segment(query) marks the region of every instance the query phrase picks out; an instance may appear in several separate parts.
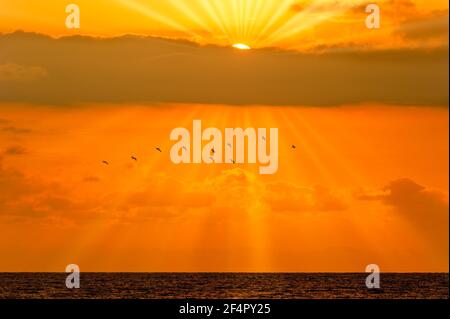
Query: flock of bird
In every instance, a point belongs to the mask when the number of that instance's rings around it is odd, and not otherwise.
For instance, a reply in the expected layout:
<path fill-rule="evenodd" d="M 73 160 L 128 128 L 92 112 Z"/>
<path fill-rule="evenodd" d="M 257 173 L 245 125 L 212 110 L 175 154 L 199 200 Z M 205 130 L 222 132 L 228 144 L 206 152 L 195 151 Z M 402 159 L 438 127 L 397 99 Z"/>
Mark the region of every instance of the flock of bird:
<path fill-rule="evenodd" d="M 214 158 L 212 157 L 215 153 L 216 152 L 214 148 L 212 148 L 210 152 L 210 158 L 213 162 L 214 160 Z M 131 160 L 135 161 L 137 162 L 138 160 L 136 156 L 131 156 Z M 108 161 L 104 160 L 101 162 L 105 165 L 110 165 L 110 163 Z M 156 147 L 155 150 L 161 153 L 162 153 L 162 149 L 160 147 Z M 296 149 L 296 145 L 292 144 L 291 147 L 291 149 Z M 237 162 L 233 159 L 229 160 L 234 164 Z M 187 150 L 187 149 L 184 145 L 183 148 L 186 152 Z M 228 145 L 231 149 L 232 146 L 229 142 Z M 265 140 L 264 136 L 263 139 Z"/>

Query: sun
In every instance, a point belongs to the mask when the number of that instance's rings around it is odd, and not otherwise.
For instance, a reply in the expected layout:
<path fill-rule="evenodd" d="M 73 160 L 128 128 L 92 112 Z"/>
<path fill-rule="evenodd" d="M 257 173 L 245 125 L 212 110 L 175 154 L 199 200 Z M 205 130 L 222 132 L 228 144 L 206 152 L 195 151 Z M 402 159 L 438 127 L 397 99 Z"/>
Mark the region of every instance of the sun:
<path fill-rule="evenodd" d="M 250 50 L 251 48 L 251 47 L 245 44 L 241 43 L 235 43 L 237 44 L 233 44 L 232 47 L 240 50 Z"/>
<path fill-rule="evenodd" d="M 211 0 L 171 0 L 167 1 L 147 0 L 112 0 L 120 5 L 136 12 L 152 21 L 155 28 L 163 30 L 169 38 L 182 38 L 203 44 L 212 44 L 222 46 L 231 46 L 240 50 L 246 50 L 258 48 L 282 46 L 288 48 L 293 46 L 298 47 L 298 36 L 304 32 L 310 32 L 312 28 L 363 4 L 368 1 L 360 0 L 343 0 L 339 1 L 331 0 Z M 301 10 L 293 10 L 293 6 L 300 1 L 306 3 Z M 324 3 L 328 3 L 326 13 L 318 14 Z"/>

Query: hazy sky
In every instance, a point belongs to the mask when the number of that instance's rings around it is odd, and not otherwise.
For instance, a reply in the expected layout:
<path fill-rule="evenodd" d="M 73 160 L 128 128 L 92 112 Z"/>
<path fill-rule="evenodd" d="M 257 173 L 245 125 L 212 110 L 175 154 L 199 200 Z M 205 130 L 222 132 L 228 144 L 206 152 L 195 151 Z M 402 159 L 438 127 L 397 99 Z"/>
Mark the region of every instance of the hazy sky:
<path fill-rule="evenodd" d="M 67 264 L 77 263 L 83 271 L 364 271 L 367 264 L 377 263 L 383 271 L 448 271 L 448 133 L 448 1 L 378 0 L 382 11 L 382 27 L 376 31 L 365 28 L 364 1 L 223 0 L 183 0 L 75 1 L 81 8 L 81 30 L 65 29 L 65 1 L 0 0 L 0 271 L 64 271 Z M 176 127 L 191 127 L 193 119 L 200 119 L 205 126 L 279 128 L 279 171 L 273 176 L 258 175 L 258 165 L 175 165 L 169 159 L 169 132 Z M 230 48 L 236 41 L 251 45 L 253 50 L 243 51 Z"/>
<path fill-rule="evenodd" d="M 1 106 L 0 149 L 0 232 L 1 270 L 29 270 L 62 271 L 70 260 L 86 271 L 362 271 L 367 264 L 376 263 L 385 271 L 445 271 L 448 263 L 448 110 L 443 108 L 420 108 L 361 106 L 330 108 L 205 106 L 189 105 L 155 107 L 133 105 L 57 108 L 53 107 Z M 168 136 L 175 125 L 191 128 L 193 119 L 201 118 L 203 126 L 228 127 L 279 127 L 279 169 L 276 175 L 258 175 L 258 165 L 173 165 L 168 155 L 171 145 Z M 290 147 L 293 142 L 298 146 L 294 152 Z M 109 166 L 102 164 L 102 159 L 110 162 Z M 154 150 L 158 145 L 164 153 Z"/>

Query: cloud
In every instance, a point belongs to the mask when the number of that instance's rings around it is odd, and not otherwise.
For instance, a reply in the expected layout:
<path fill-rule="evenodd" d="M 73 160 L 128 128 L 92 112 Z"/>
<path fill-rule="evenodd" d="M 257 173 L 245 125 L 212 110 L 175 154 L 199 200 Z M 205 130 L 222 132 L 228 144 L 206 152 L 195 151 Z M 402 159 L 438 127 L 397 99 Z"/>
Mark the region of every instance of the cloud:
<path fill-rule="evenodd" d="M 9 147 L 2 153 L 5 155 L 10 155 L 8 156 L 14 155 L 12 156 L 21 155 L 27 154 L 27 150 L 24 147 L 17 145 Z"/>
<path fill-rule="evenodd" d="M 37 66 L 29 66 L 21 65 L 13 63 L 8 63 L 4 64 L 0 64 L 0 81 L 20 81 L 18 82 L 27 81 L 31 81 L 39 79 L 47 75 L 47 73 L 45 69 L 41 67 Z"/>
<path fill-rule="evenodd" d="M 309 13 L 317 14 L 322 13 L 332 12 L 345 10 L 349 8 L 349 4 L 342 1 L 336 0 L 331 0 L 319 2 L 311 0 L 305 0 L 292 4 L 290 8 L 294 12 L 299 13 L 306 10 L 310 11 Z"/>
<path fill-rule="evenodd" d="M 84 182 L 95 183 L 101 181 L 101 180 L 98 176 L 88 175 L 90 176 L 86 176 L 83 180 Z"/>
<path fill-rule="evenodd" d="M 37 187 L 19 171 L 12 169 L 5 168 L 1 161 L 3 160 L 0 156 L 0 189 L 2 190 L 0 193 L 0 214 L 8 214 L 9 212 L 3 205 L 10 205 L 14 206 L 15 203 L 21 202 L 26 199 L 29 195 L 36 194 L 40 193 L 41 189 L 40 187 Z"/>
<path fill-rule="evenodd" d="M 153 207 L 173 207 L 180 208 L 182 213 L 187 208 L 208 206 L 211 201 L 211 192 L 193 187 L 188 184 L 178 180 L 165 174 L 158 174 L 147 179 L 146 184 L 150 185 L 143 190 L 137 191 L 127 195 L 125 204 L 122 208 L 127 209 Z"/>
<path fill-rule="evenodd" d="M 8 127 L 4 127 L 0 128 L 0 131 L 13 134 L 26 134 L 31 132 L 31 130 L 29 129 L 17 127 L 11 126 L 6 126 Z"/>
<path fill-rule="evenodd" d="M 324 187 L 318 186 L 312 188 L 300 187 L 294 184 L 285 182 L 276 182 L 267 185 L 267 191 L 265 195 L 266 200 L 274 211 L 287 211 L 302 212 L 306 211 L 313 212 L 321 212 L 342 211 L 348 207 L 342 197 L 329 189 Z"/>
<path fill-rule="evenodd" d="M 18 82 L 11 79 L 2 81 L 0 92 L 0 102 L 15 102 L 64 105 L 90 103 L 205 103 L 241 105 L 246 104 L 279 105 L 304 105 L 327 106 L 371 102 L 405 105 L 435 105 L 446 106 L 448 102 L 448 47 L 433 49 L 408 49 L 354 52 L 328 52 L 321 54 L 279 51 L 270 49 L 254 50 L 244 53 L 228 48 L 198 45 L 184 41 L 167 40 L 149 37 L 124 36 L 119 38 L 101 39 L 77 36 L 56 39 L 36 34 L 17 32 L 0 36 L 1 55 L 0 64 L 11 63 L 15 65 L 38 65 L 47 71 L 47 75 L 38 81 Z"/>
<path fill-rule="evenodd" d="M 51 182 L 45 182 L 40 179 L 30 177 L 17 170 L 5 167 L 2 162 L 2 158 L 0 158 L 0 190 L 0 215 L 2 221 L 17 222 L 37 221 L 46 222 L 53 220 L 62 220 L 71 221 L 77 223 L 84 223 L 96 219 L 111 219 L 115 218 L 114 213 L 109 205 L 110 202 L 101 197 L 92 200 L 87 198 L 78 198 L 69 192 L 70 190 L 57 183 Z"/>
<path fill-rule="evenodd" d="M 131 195 L 128 202 L 134 207 L 139 206 L 145 206 L 160 207 L 164 206 L 181 208 L 180 213 L 186 212 L 188 208 L 208 208 L 211 213 L 216 213 L 239 215 L 252 213 L 265 214 L 272 212 L 291 212 L 295 213 L 343 211 L 347 208 L 342 196 L 324 187 L 318 186 L 311 188 L 303 187 L 287 182 L 263 182 L 259 176 L 240 168 L 222 170 L 218 176 L 194 183 L 186 184 L 166 176 L 162 176 L 150 183 L 150 187 L 146 190 Z"/>
<path fill-rule="evenodd" d="M 382 202 L 387 205 L 397 208 L 404 213 L 407 213 L 409 216 L 414 215 L 428 214 L 428 210 L 444 212 L 448 209 L 448 202 L 445 197 L 444 193 L 434 190 L 430 190 L 423 186 L 418 184 L 412 180 L 407 178 L 401 178 L 393 181 L 381 189 L 374 191 L 365 191 L 357 193 L 357 198 L 363 200 L 377 200 Z"/>
<path fill-rule="evenodd" d="M 449 22 L 449 17 L 447 12 L 439 12 L 434 15 L 408 21 L 397 28 L 396 31 L 397 33 L 410 40 L 432 41 L 433 40 L 444 40 L 448 38 Z"/>
<path fill-rule="evenodd" d="M 262 182 L 260 176 L 239 168 L 225 170 L 215 177 L 187 183 L 163 173 L 148 176 L 144 184 L 148 186 L 140 190 L 119 190 L 109 189 L 92 197 L 86 195 L 80 196 L 78 191 L 74 192 L 69 191 L 73 186 L 64 186 L 60 184 L 48 183 L 24 175 L 19 172 L 0 165 L 0 187 L 5 190 L 0 197 L 0 216 L 22 221 L 27 219 L 47 221 L 52 220 L 65 220 L 77 223 L 83 223 L 98 219 L 109 220 L 121 220 L 133 223 L 148 220 L 160 219 L 169 220 L 175 218 L 195 218 L 195 216 L 214 217 L 215 222 L 226 220 L 238 220 L 248 214 L 262 217 L 272 213 L 293 213 L 341 211 L 346 209 L 346 205 L 336 193 L 322 187 L 307 188 L 284 182 Z M 98 177 L 88 176 L 83 182 L 102 182 Z"/>
<path fill-rule="evenodd" d="M 363 2 L 358 5 L 351 8 L 348 13 L 355 16 L 359 15 L 366 18 L 367 14 L 365 10 L 368 5 L 374 3 L 379 4 L 381 16 L 383 23 L 392 24 L 400 24 L 406 21 L 419 18 L 430 13 L 419 9 L 414 1 L 410 0 L 380 0 L 376 2 L 368 0 Z"/>
<path fill-rule="evenodd" d="M 366 6 L 375 2 L 371 1 L 342 2 L 328 1 L 309 7 L 310 2 L 300 1 L 299 8 L 306 16 L 301 16 L 303 21 L 315 13 L 320 17 L 331 13 L 333 18 L 328 18 L 322 23 L 314 25 L 314 28 L 307 28 L 295 37 L 303 39 L 298 43 L 297 48 L 310 50 L 316 52 L 327 52 L 389 50 L 411 49 L 415 48 L 428 49 L 435 49 L 441 47 L 448 47 L 448 10 L 437 10 L 432 6 L 426 6 L 418 7 L 415 1 L 405 0 L 380 0 L 375 3 L 379 5 L 381 12 L 381 29 L 368 30 L 364 24 L 367 17 Z M 290 39 L 295 43 L 295 38 Z M 337 15 L 332 12 L 339 12 Z"/>
<path fill-rule="evenodd" d="M 367 200 L 378 201 L 395 209 L 395 211 L 408 221 L 432 243 L 434 249 L 445 253 L 440 256 L 448 256 L 448 225 L 449 211 L 448 194 L 435 190 L 429 189 L 407 178 L 402 178 L 391 182 L 383 188 L 378 190 L 364 191 L 359 192 L 356 197 L 361 200 Z"/>
<path fill-rule="evenodd" d="M 293 12 L 298 13 L 305 10 L 308 6 L 303 2 L 297 2 L 299 3 L 295 3 L 290 6 L 290 8 Z"/>

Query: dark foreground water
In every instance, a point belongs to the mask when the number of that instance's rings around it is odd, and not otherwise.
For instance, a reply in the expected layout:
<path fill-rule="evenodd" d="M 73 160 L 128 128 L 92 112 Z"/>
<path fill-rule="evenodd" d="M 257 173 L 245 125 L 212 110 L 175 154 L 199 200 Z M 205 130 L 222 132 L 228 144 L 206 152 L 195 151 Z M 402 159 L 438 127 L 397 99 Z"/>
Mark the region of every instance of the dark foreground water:
<path fill-rule="evenodd" d="M 412 274 L 381 274 L 381 289 L 375 292 L 367 289 L 365 285 L 366 274 L 356 273 L 351 274 L 315 273 L 188 273 L 81 273 L 81 289 L 67 289 L 65 285 L 66 273 L 0 273 L 0 298 L 107 298 L 111 299 L 126 298 L 163 299 L 196 298 L 250 299 L 257 298 L 267 299 L 336 298 L 448 298 L 449 275 L 445 273 L 436 274 L 432 273 Z"/>

